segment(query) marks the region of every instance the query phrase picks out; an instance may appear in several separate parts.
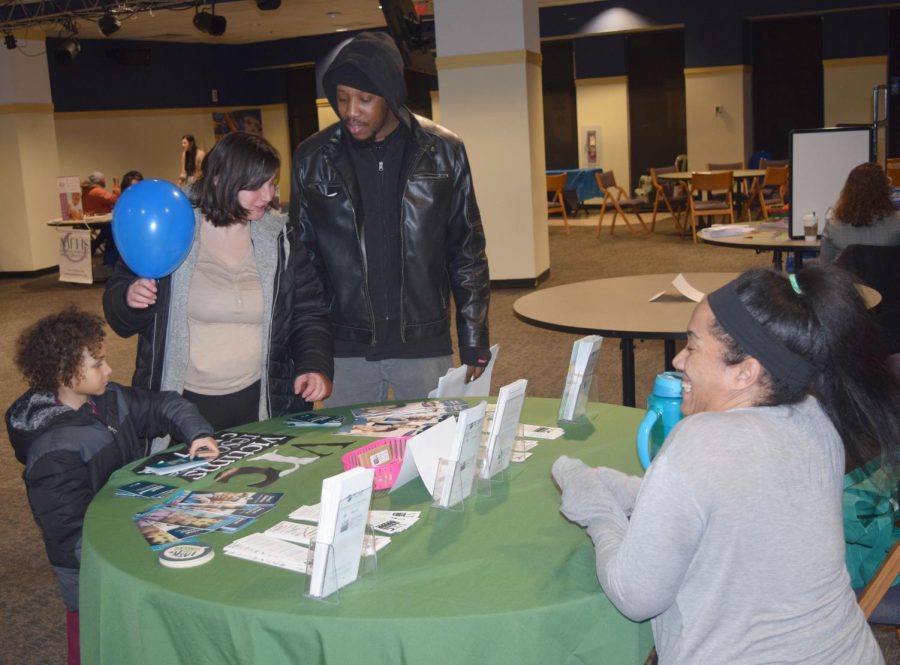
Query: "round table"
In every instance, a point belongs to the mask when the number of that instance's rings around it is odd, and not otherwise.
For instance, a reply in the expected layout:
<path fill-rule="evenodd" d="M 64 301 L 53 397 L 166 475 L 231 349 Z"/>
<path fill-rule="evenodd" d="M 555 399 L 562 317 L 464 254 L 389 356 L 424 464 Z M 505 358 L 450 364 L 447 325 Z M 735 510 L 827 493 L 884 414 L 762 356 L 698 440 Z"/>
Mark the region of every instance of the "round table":
<path fill-rule="evenodd" d="M 686 338 L 687 325 L 696 303 L 677 292 L 671 284 L 677 273 L 640 275 L 591 280 L 538 290 L 518 299 L 513 306 L 516 316 L 527 323 L 541 327 L 571 333 L 601 335 L 620 339 L 623 391 L 623 405 L 635 406 L 634 343 L 635 339 L 661 339 L 665 341 L 665 368 L 671 368 L 675 340 Z M 738 273 L 685 273 L 684 276 L 690 284 L 704 293 L 714 290 L 736 277 Z M 649 298 L 665 290 L 666 294 L 661 298 L 651 302 Z"/>
<path fill-rule="evenodd" d="M 609 466 L 640 475 L 634 436 L 644 412 L 595 402 L 586 411 L 593 433 L 540 442 L 529 459 L 510 468 L 506 482 L 492 483 L 491 495 L 471 497 L 462 512 L 433 509 L 427 489 L 418 478 L 392 493 L 375 492 L 373 510 L 422 510 L 421 519 L 378 553 L 378 571 L 341 589 L 338 605 L 304 597 L 307 576 L 225 555 L 221 547 L 249 531 L 264 531 L 301 505 L 319 502 L 322 480 L 341 471 L 340 455 L 372 440 L 333 434 L 333 430 L 289 428 L 281 419 L 244 426 L 243 431 L 295 436 L 278 448 L 278 454 L 320 458 L 262 489 L 249 486 L 261 476 L 234 475 L 226 486 L 209 475 L 192 483 L 162 477 L 161 482 L 194 490 L 263 491 L 285 493 L 274 509 L 237 534 L 212 533 L 201 538 L 215 549 L 214 559 L 200 567 L 177 570 L 161 566 L 130 518 L 154 502 L 115 496 L 116 488 L 141 478 L 126 469 L 116 472 L 90 505 L 84 529 L 81 576 L 81 645 L 83 662 L 140 665 L 181 663 L 393 665 L 401 663 L 544 665 L 582 663 L 643 664 L 653 644 L 649 623 L 631 623 L 616 610 L 598 587 L 592 543 L 581 528 L 567 521 L 559 512 L 559 494 L 550 476 L 550 466 L 562 454 L 583 458 L 588 464 Z M 521 422 L 555 426 L 560 400 L 528 398 Z M 234 465 L 263 464 L 250 458 Z"/>
<path fill-rule="evenodd" d="M 765 169 L 732 169 L 734 179 L 739 180 L 765 176 Z M 657 174 L 657 179 L 670 180 L 691 181 L 693 171 L 674 171 L 676 172 L 660 173 Z M 707 170 L 698 170 L 698 172 L 709 172 L 713 173 L 724 172 L 720 170 L 709 171 Z"/>
<path fill-rule="evenodd" d="M 804 239 L 795 239 L 790 237 L 786 228 L 779 227 L 770 222 L 752 222 L 741 225 L 753 227 L 752 231 L 739 235 L 712 236 L 709 228 L 698 230 L 698 237 L 704 242 L 712 245 L 736 248 L 752 249 L 758 252 L 765 251 L 773 251 L 773 266 L 778 270 L 783 270 L 782 252 L 793 252 L 795 270 L 802 269 L 802 252 L 807 251 L 818 251 L 820 247 L 819 239 L 808 241 Z"/>

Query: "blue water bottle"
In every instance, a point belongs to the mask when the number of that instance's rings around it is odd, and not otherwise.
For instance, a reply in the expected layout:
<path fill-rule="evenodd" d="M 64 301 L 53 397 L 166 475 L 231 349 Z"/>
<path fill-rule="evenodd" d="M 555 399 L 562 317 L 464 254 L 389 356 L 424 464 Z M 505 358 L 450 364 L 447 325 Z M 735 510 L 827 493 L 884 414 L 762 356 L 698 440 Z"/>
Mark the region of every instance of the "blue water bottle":
<path fill-rule="evenodd" d="M 682 417 L 681 409 L 682 397 L 682 376 L 680 372 L 672 371 L 657 375 L 654 382 L 653 391 L 648 397 L 648 407 L 647 412 L 638 428 L 637 437 L 637 450 L 640 461 L 644 469 L 648 468 L 652 459 L 657 453 L 671 430 Z"/>

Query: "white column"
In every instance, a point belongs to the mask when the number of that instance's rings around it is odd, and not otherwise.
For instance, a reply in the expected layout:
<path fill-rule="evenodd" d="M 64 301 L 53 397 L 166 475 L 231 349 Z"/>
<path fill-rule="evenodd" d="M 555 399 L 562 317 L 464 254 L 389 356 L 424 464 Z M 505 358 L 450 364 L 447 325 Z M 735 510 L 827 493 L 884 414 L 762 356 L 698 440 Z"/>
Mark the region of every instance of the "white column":
<path fill-rule="evenodd" d="M 487 239 L 487 250 L 492 280 L 536 280 L 549 270 L 544 141 L 538 14 L 536 0 L 436 0 L 434 4 L 440 101 L 440 123 L 464 139 L 471 164 L 476 192 Z"/>
<path fill-rule="evenodd" d="M 24 36 L 16 35 L 19 45 L 17 49 L 0 51 L 0 153 L 3 157 L 0 163 L 0 272 L 34 271 L 59 264 L 55 232 L 46 227 L 47 220 L 61 215 L 55 180 L 58 174 L 58 156 L 48 68 L 46 57 L 40 54 L 46 48 L 43 40 L 25 40 Z"/>

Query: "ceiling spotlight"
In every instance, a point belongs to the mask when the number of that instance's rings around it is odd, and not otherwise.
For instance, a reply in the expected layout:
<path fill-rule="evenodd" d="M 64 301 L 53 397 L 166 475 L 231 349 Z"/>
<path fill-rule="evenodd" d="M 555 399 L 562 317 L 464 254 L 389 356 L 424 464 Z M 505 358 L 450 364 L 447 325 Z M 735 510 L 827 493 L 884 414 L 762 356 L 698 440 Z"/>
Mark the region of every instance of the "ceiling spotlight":
<path fill-rule="evenodd" d="M 4 43 L 7 49 L 14 50 L 17 46 L 17 42 L 16 38 L 13 34 L 7 33 L 4 37 Z"/>
<path fill-rule="evenodd" d="M 281 5 L 281 0 L 256 0 L 257 8 L 262 11 L 267 11 L 274 10 L 278 9 Z"/>
<path fill-rule="evenodd" d="M 199 30 L 214 36 L 221 36 L 226 30 L 227 21 L 225 17 L 209 13 L 204 11 L 196 13 L 193 20 L 194 26 Z"/>
<path fill-rule="evenodd" d="M 108 37 L 119 30 L 121 24 L 118 18 L 116 18 L 111 12 L 106 12 L 98 21 L 98 26 L 100 31 L 104 36 Z"/>
<path fill-rule="evenodd" d="M 66 38 L 59 43 L 55 50 L 55 56 L 58 63 L 63 64 L 69 64 L 79 55 L 81 48 L 79 42 L 73 38 Z"/>

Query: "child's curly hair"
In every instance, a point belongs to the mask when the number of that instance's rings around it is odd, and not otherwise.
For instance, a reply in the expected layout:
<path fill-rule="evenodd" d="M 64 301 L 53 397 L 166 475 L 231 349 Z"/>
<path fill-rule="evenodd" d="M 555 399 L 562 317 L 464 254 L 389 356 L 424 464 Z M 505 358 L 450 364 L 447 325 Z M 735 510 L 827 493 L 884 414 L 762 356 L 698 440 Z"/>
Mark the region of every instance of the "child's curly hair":
<path fill-rule="evenodd" d="M 60 312 L 44 317 L 22 333 L 16 341 L 15 363 L 32 389 L 37 391 L 56 392 L 60 386 L 69 385 L 78 378 L 85 348 L 94 356 L 98 356 L 105 336 L 104 321 L 100 316 L 80 310 L 73 305 Z"/>

